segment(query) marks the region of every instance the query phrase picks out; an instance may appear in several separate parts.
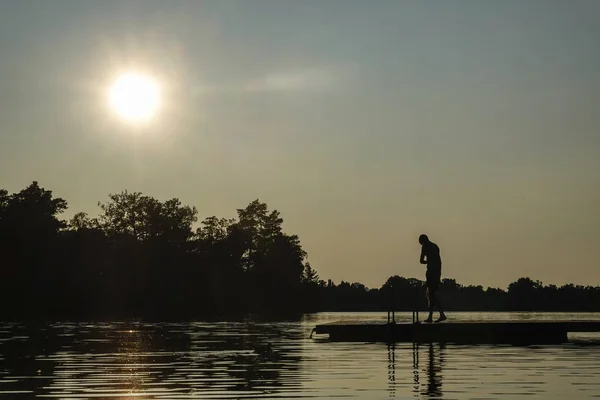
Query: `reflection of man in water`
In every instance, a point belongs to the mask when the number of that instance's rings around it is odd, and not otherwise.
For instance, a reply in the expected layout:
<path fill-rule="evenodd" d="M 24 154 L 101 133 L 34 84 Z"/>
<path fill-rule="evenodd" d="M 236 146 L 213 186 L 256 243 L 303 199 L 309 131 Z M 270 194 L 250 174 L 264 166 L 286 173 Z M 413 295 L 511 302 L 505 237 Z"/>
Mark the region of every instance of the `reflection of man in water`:
<path fill-rule="evenodd" d="M 428 376 L 427 389 L 426 394 L 430 397 L 442 397 L 442 363 L 443 361 L 442 352 L 444 348 L 444 345 L 440 343 L 439 346 L 440 346 L 438 354 L 435 354 L 435 351 L 433 343 L 429 343 L 429 361 L 427 369 Z"/>
<path fill-rule="evenodd" d="M 439 350 L 435 347 L 433 343 L 429 343 L 428 348 L 428 362 L 425 371 L 427 374 L 427 381 L 422 383 L 420 379 L 419 358 L 419 343 L 413 343 L 413 392 L 417 395 L 421 394 L 430 398 L 440 398 L 443 396 L 442 389 L 442 369 L 444 362 L 445 345 L 442 343 L 439 344 Z"/>
<path fill-rule="evenodd" d="M 430 241 L 426 234 L 419 235 L 419 243 L 422 245 L 422 249 L 419 263 L 427 265 L 426 277 L 427 295 L 429 306 L 429 317 L 423 322 L 432 322 L 432 319 L 434 307 L 438 308 L 440 315 L 436 322 L 440 322 L 447 319 L 437 295 L 437 290 L 439 286 L 441 278 L 441 259 L 439 247 L 434 243 Z"/>

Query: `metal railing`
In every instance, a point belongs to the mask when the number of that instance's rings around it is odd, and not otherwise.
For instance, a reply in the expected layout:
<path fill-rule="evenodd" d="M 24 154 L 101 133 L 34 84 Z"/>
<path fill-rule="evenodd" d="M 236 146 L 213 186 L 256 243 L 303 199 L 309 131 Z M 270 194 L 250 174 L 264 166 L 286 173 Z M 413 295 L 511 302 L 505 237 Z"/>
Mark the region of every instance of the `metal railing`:
<path fill-rule="evenodd" d="M 413 305 L 412 318 L 412 322 L 415 323 L 419 323 L 419 316 L 418 312 L 419 304 L 419 286 L 418 282 L 415 286 L 415 297 Z"/>
<path fill-rule="evenodd" d="M 394 298 L 395 300 L 393 285 L 390 285 L 389 292 L 389 303 L 387 315 L 387 323 L 390 324 L 390 323 L 394 324 L 396 323 L 395 318 L 395 303 Z M 415 296 L 413 304 L 412 317 L 412 323 L 419 323 L 419 298 L 420 286 L 418 283 L 415 287 Z"/>

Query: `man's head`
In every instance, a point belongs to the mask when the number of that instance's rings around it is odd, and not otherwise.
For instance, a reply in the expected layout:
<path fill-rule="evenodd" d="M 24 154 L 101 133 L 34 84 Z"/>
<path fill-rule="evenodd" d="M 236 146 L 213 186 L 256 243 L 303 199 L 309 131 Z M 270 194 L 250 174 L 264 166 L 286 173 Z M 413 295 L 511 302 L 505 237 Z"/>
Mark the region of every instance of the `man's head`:
<path fill-rule="evenodd" d="M 429 242 L 428 236 L 425 234 L 421 234 L 419 237 L 419 243 L 422 245 Z"/>

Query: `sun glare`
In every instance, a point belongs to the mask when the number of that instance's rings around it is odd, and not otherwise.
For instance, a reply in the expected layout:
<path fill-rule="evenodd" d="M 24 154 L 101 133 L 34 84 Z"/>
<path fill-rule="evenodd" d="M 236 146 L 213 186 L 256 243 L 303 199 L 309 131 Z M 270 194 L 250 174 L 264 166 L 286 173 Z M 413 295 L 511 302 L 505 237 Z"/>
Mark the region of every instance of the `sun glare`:
<path fill-rule="evenodd" d="M 159 105 L 159 89 L 157 83 L 152 79 L 144 75 L 136 73 L 127 73 L 119 76 L 114 82 L 110 90 L 110 104 L 115 111 L 122 117 L 130 121 L 135 122 L 147 120 L 154 116 Z"/>

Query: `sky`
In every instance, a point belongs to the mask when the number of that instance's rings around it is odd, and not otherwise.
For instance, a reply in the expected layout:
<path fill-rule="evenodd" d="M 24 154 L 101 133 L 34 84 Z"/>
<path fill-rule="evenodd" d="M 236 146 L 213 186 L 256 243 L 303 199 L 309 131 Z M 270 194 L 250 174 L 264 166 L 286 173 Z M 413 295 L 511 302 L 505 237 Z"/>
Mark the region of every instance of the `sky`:
<path fill-rule="evenodd" d="M 198 209 L 200 219 L 213 215 L 230 217 L 256 198 L 281 212 L 286 233 L 297 234 L 321 278 L 365 283 L 368 287 L 380 287 L 390 275 L 424 278 L 417 235 L 425 233 L 442 248 L 443 276 L 463 283 L 503 288 L 524 275 L 548 284 L 600 285 L 600 45 L 600 1 L 508 0 L 503 1 L 363 0 L 217 0 L 209 1 L 21 0 L 0 2 L 0 187 L 16 193 L 34 181 L 70 203 L 65 219 L 82 210 L 95 216 L 110 192 L 139 191 L 163 201 L 175 197 Z M 143 124 L 125 123 L 108 105 L 108 91 L 116 76 L 131 69 L 152 75 L 161 87 L 160 107 L 152 120 Z"/>

